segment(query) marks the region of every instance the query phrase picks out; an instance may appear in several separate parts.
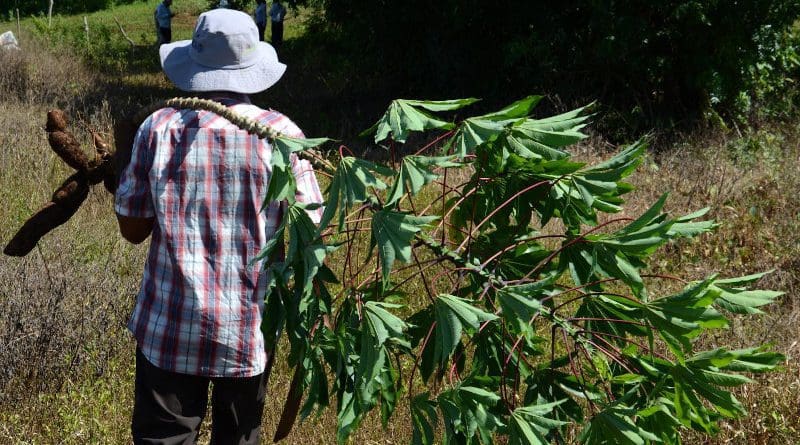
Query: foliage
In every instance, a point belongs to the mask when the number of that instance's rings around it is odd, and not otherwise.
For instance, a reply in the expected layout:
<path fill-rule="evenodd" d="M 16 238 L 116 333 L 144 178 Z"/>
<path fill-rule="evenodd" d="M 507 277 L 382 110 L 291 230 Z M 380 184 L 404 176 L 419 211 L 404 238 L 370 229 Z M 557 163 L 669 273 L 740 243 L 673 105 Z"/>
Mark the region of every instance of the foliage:
<path fill-rule="evenodd" d="M 53 14 L 73 14 L 85 12 L 91 12 L 105 9 L 116 3 L 130 3 L 135 0 L 54 0 L 53 5 Z M 19 1 L 9 2 L 12 10 L 19 9 L 20 14 L 29 15 L 47 15 L 49 4 L 49 0 L 39 0 L 35 1 Z"/>
<path fill-rule="evenodd" d="M 323 1 L 325 18 L 320 27 L 361 55 L 359 59 L 391 82 L 395 95 L 443 95 L 477 91 L 488 97 L 507 96 L 520 89 L 546 88 L 567 101 L 595 99 L 625 115 L 640 119 L 680 120 L 698 116 L 711 107 L 718 112 L 746 111 L 751 101 L 766 107 L 768 102 L 755 100 L 762 90 L 794 90 L 784 79 L 798 80 L 797 63 L 773 60 L 797 46 L 786 38 L 800 13 L 800 3 L 793 0 L 745 0 L 732 5 L 721 1 L 675 0 L 654 2 L 641 0 L 560 2 L 558 7 L 543 1 L 506 0 L 497 2 L 456 0 L 387 2 L 365 0 Z"/>
<path fill-rule="evenodd" d="M 409 399 L 414 444 L 492 443 L 501 435 L 513 444 L 545 444 L 576 434 L 586 444 L 680 443 L 679 430 L 686 428 L 714 435 L 721 419 L 742 417 L 747 411 L 730 390 L 750 381 L 744 374 L 775 370 L 784 357 L 765 348 L 697 350 L 697 340 L 710 331 L 726 328 L 732 314 L 757 314 L 782 293 L 751 288 L 764 274 L 725 278 L 713 275 L 698 281 L 647 273 L 649 258 L 661 246 L 712 231 L 716 224 L 702 219 L 706 209 L 675 218 L 664 212 L 666 194 L 636 218 L 623 215 L 623 196 L 633 188 L 623 180 L 641 163 L 646 144 L 638 141 L 596 166 L 574 161 L 564 148 L 586 137 L 580 130 L 589 119 L 584 108 L 540 120 L 530 116 L 540 98 L 532 95 L 498 111 L 453 122 L 440 113 L 458 111 L 474 101 L 395 101 L 375 126 L 375 143 L 387 141 L 392 150 L 412 133 L 442 132 L 437 138 L 398 165 L 383 165 L 345 156 L 327 167 L 332 176 L 321 226 L 315 227 L 302 204 L 290 202 L 278 236 L 261 254 L 268 257 L 285 236 L 288 243 L 284 260 L 268 264 L 270 279 L 264 333 L 286 332 L 289 342 L 288 365 L 302 369 L 303 416 L 334 406 L 338 416 L 338 443 L 344 443 L 369 412 L 378 406 L 385 425 L 403 396 Z M 275 171 L 284 174 L 283 159 L 291 152 L 301 153 L 311 145 L 283 143 L 284 156 L 275 156 Z M 292 181 L 278 180 L 267 196 L 291 196 Z M 673 282 L 675 291 L 655 295 L 651 283 Z M 430 206 L 420 208 L 419 197 L 439 189 Z M 363 245 L 370 245 L 366 259 L 358 255 Z M 415 299 L 405 293 L 409 290 L 422 294 Z"/>

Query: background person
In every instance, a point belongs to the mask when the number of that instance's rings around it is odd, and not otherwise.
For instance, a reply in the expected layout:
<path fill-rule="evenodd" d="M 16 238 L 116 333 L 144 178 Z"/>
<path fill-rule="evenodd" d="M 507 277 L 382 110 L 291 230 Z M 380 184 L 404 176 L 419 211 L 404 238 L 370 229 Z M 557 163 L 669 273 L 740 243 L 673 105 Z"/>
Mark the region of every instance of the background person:
<path fill-rule="evenodd" d="M 171 20 L 175 15 L 170 8 L 173 0 L 163 0 L 157 7 L 154 13 L 157 35 L 157 45 L 168 43 L 170 43 L 172 38 L 171 27 Z"/>
<path fill-rule="evenodd" d="M 267 19 L 266 0 L 257 0 L 257 5 L 255 9 L 254 16 L 254 20 L 259 32 L 259 41 L 264 41 L 265 34 L 265 30 L 267 25 Z"/>
<path fill-rule="evenodd" d="M 140 125 L 133 143 L 131 161 L 122 173 L 114 204 L 123 238 L 135 244 L 151 238 L 140 288 L 128 327 L 137 341 L 132 435 L 135 444 L 193 443 L 206 412 L 208 389 L 211 384 L 212 444 L 258 444 L 270 360 L 265 349 L 261 328 L 267 277 L 261 273 L 264 263 L 255 259 L 281 223 L 281 203 L 272 202 L 261 212 L 263 196 L 270 179 L 272 147 L 267 141 L 238 128 L 212 112 L 165 108 L 155 111 Z M 288 118 L 277 111 L 261 109 L 250 102 L 248 95 L 268 89 L 282 76 L 286 68 L 268 43 L 258 41 L 258 29 L 248 14 L 230 9 L 214 9 L 199 16 L 192 39 L 160 46 L 162 70 L 179 89 L 219 101 L 237 113 L 256 120 L 289 136 L 303 137 L 302 131 Z M 296 199 L 303 203 L 322 203 L 322 197 L 311 164 L 292 155 L 290 161 L 297 185 Z M 319 223 L 321 210 L 310 212 L 311 219 Z"/>
<path fill-rule="evenodd" d="M 273 2 L 269 12 L 272 28 L 271 41 L 272 45 L 279 48 L 283 42 L 283 24 L 286 14 L 286 9 L 279 0 Z"/>

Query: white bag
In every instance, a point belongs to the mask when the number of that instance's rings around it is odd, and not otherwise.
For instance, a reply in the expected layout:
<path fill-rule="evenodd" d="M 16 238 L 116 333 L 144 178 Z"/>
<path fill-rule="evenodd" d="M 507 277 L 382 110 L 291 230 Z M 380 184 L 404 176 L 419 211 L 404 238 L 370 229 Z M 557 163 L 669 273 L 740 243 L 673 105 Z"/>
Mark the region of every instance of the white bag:
<path fill-rule="evenodd" d="M 11 31 L 8 31 L 0 35 L 0 46 L 3 50 L 10 49 L 19 50 L 20 48 L 17 40 L 14 35 Z"/>

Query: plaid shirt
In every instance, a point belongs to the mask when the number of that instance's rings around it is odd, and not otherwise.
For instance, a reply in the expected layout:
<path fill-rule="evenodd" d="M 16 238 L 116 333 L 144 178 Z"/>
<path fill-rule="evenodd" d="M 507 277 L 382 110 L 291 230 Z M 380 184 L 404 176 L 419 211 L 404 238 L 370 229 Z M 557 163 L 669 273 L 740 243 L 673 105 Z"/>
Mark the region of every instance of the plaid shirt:
<path fill-rule="evenodd" d="M 252 262 L 280 223 L 280 203 L 272 203 L 259 212 L 270 177 L 271 146 L 211 112 L 165 108 L 150 115 L 139 128 L 133 146 L 131 161 L 121 176 L 115 200 L 115 210 L 120 215 L 134 217 L 155 217 L 148 257 L 132 317 L 128 325 L 145 357 L 157 367 L 173 372 L 213 377 L 248 377 L 264 372 L 266 355 L 261 327 L 266 282 L 262 262 Z M 289 136 L 303 137 L 301 130 L 285 116 L 275 111 L 266 111 L 246 102 L 220 100 L 238 113 L 251 117 Z M 316 178 L 309 162 L 292 157 L 292 168 L 297 181 L 297 200 L 304 203 L 322 203 L 322 198 Z M 309 215 L 318 223 L 321 211 L 317 210 Z"/>

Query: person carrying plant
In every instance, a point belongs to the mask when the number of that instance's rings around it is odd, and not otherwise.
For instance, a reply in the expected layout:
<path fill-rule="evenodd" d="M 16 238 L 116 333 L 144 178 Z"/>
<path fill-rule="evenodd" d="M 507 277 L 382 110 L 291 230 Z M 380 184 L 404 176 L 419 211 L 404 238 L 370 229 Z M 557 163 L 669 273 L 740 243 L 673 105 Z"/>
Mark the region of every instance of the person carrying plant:
<path fill-rule="evenodd" d="M 271 42 L 273 46 L 280 47 L 283 42 L 283 24 L 286 14 L 286 9 L 282 4 L 280 0 L 275 0 L 270 9 L 269 13 L 271 20 L 272 27 Z"/>
<path fill-rule="evenodd" d="M 173 0 L 163 0 L 157 7 L 154 13 L 157 37 L 157 45 L 168 43 L 170 43 L 172 38 L 171 27 L 171 20 L 175 15 L 170 9 Z"/>
<path fill-rule="evenodd" d="M 271 352 L 266 351 L 261 327 L 267 279 L 259 253 L 274 235 L 282 220 L 282 203 L 262 203 L 271 175 L 272 146 L 268 141 L 247 133 L 213 112 L 163 107 L 147 117 L 138 129 L 132 146 L 131 160 L 122 173 L 114 200 L 121 236 L 137 245 L 150 237 L 150 247 L 129 327 L 137 342 L 132 436 L 135 444 L 194 444 L 208 404 L 208 389 L 211 384 L 212 444 L 258 444 Z M 279 80 L 286 68 L 270 44 L 258 40 L 258 28 L 248 14 L 230 9 L 216 9 L 200 14 L 191 41 L 180 41 L 159 47 L 162 69 L 178 89 L 221 102 L 234 112 L 267 125 L 286 136 L 303 137 L 302 131 L 286 115 L 251 104 L 248 95 L 266 90 Z M 306 204 L 323 202 L 312 165 L 292 155 L 289 160 L 297 186 L 296 200 Z M 308 211 L 313 221 L 320 222 L 321 210 Z"/>

